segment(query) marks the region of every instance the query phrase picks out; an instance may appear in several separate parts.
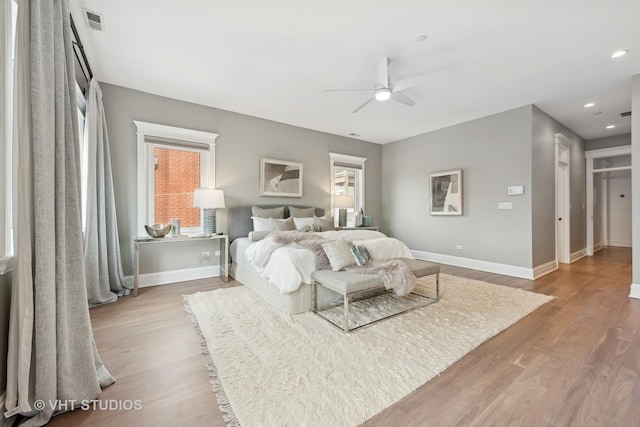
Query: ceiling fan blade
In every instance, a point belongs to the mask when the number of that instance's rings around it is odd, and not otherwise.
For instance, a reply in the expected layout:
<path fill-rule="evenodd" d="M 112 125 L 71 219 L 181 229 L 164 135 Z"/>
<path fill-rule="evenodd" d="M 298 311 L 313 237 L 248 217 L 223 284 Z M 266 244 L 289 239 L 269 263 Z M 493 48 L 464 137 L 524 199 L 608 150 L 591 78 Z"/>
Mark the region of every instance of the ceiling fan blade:
<path fill-rule="evenodd" d="M 396 92 L 400 91 L 435 80 L 444 78 L 448 76 L 448 71 L 442 70 L 443 71 L 438 71 L 419 75 L 394 82 L 392 86 L 392 92 Z"/>
<path fill-rule="evenodd" d="M 398 102 L 410 107 L 414 106 L 416 103 L 415 101 L 406 95 L 402 93 L 398 92 L 393 92 L 391 95 L 391 99 Z"/>
<path fill-rule="evenodd" d="M 389 88 L 388 65 L 390 61 L 387 57 L 379 57 L 377 64 L 377 76 L 376 81 L 377 87 Z"/>
<path fill-rule="evenodd" d="M 376 89 L 372 89 L 368 88 L 370 89 L 333 89 L 325 90 L 325 92 L 340 92 L 357 91 L 373 91 Z"/>
<path fill-rule="evenodd" d="M 374 97 L 372 97 L 372 98 L 368 100 L 364 103 L 355 109 L 352 113 L 357 113 L 359 111 L 368 104 L 376 98 Z"/>

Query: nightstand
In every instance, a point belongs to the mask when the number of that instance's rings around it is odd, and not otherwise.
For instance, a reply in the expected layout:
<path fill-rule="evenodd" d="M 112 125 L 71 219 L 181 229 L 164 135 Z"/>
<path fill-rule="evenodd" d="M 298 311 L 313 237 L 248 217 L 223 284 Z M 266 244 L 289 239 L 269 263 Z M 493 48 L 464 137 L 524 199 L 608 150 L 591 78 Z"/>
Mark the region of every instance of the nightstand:
<path fill-rule="evenodd" d="M 161 238 L 139 237 L 134 240 L 134 288 L 132 293 L 133 297 L 138 296 L 139 286 L 140 257 L 139 255 L 141 246 L 161 244 L 181 243 L 199 241 L 209 241 L 214 243 L 218 243 L 220 248 L 223 252 L 220 259 L 220 263 L 221 271 L 224 267 L 224 273 L 225 281 L 227 281 L 229 276 L 229 240 L 228 235 L 219 234 L 221 235 L 202 235 L 183 237 L 167 237 Z"/>

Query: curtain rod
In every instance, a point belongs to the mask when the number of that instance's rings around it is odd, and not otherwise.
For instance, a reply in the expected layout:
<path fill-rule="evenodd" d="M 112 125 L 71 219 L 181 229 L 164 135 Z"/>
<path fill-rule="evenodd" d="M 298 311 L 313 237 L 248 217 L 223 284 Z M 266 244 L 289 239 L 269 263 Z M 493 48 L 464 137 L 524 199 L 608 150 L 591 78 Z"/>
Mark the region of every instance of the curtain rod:
<path fill-rule="evenodd" d="M 92 71 L 85 53 L 85 51 L 79 36 L 72 16 L 70 14 L 70 20 L 72 30 L 75 40 L 74 44 L 79 48 L 82 59 L 79 58 L 77 53 L 75 49 L 74 50 L 75 55 L 79 62 L 83 63 L 87 71 L 86 74 L 84 68 L 80 67 L 88 83 L 91 79 L 93 75 Z"/>

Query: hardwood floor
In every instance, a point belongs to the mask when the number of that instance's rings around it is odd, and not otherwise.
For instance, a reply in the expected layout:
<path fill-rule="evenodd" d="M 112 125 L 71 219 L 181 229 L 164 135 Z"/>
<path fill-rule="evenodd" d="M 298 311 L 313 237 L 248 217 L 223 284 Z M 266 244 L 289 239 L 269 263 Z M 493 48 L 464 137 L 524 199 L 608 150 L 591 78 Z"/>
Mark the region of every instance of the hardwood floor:
<path fill-rule="evenodd" d="M 366 426 L 569 426 L 605 426 L 640 425 L 640 300 L 628 299 L 631 277 L 631 249 L 608 248 L 535 281 L 446 266 L 441 269 L 445 273 L 558 296 L 553 300 L 471 352 L 439 376 L 368 421 Z M 138 298 L 121 298 L 118 302 L 91 309 L 96 340 L 102 360 L 118 381 L 103 391 L 100 400 L 141 400 L 143 407 L 141 411 L 77 411 L 53 417 L 52 426 L 220 426 L 225 424 L 210 386 L 206 368 L 207 358 L 201 354 L 199 339 L 183 308 L 182 295 L 238 284 L 211 279 L 142 289 Z"/>

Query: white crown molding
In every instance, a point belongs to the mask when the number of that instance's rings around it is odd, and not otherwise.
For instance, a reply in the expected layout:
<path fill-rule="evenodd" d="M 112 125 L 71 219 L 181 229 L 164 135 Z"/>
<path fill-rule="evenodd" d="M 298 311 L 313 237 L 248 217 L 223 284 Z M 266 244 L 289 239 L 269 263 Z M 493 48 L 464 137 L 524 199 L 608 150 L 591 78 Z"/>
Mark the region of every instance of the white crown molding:
<path fill-rule="evenodd" d="M 585 151 L 585 158 L 588 159 L 592 158 L 613 157 L 622 156 L 631 154 L 631 145 L 626 145 L 624 146 L 615 147 L 593 150 Z"/>
<path fill-rule="evenodd" d="M 410 250 L 417 259 L 426 260 L 432 262 L 446 264 L 466 268 L 500 274 L 532 280 L 534 279 L 534 272 L 532 268 L 521 267 L 479 260 L 440 254 L 415 250 Z"/>

